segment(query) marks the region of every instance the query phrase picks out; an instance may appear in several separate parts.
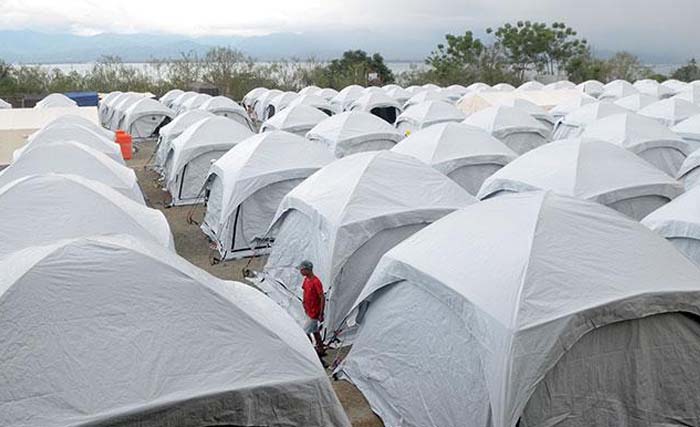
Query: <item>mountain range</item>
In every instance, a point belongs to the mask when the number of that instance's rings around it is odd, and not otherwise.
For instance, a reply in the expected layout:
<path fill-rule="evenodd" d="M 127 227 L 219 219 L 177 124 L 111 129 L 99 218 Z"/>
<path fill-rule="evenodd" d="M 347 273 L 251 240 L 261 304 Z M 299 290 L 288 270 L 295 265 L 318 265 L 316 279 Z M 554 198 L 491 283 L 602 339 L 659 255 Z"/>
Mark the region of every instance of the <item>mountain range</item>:
<path fill-rule="evenodd" d="M 351 49 L 362 49 L 370 53 L 379 52 L 389 61 L 421 61 L 444 39 L 442 34 L 415 34 L 411 35 L 368 31 L 348 32 L 341 31 L 296 33 L 276 33 L 260 36 L 214 36 L 192 37 L 177 35 L 151 34 L 140 33 L 132 34 L 119 34 L 107 33 L 90 36 L 84 36 L 65 33 L 45 33 L 29 30 L 0 31 L 0 59 L 12 63 L 77 63 L 94 61 L 103 56 L 117 56 L 126 62 L 142 62 L 155 58 L 162 59 L 177 58 L 184 52 L 195 52 L 201 55 L 214 46 L 224 46 L 238 49 L 257 60 L 264 61 L 295 58 L 303 60 L 308 59 L 326 60 L 340 56 L 345 51 Z M 688 60 L 668 52 L 632 52 L 640 56 L 643 62 L 658 64 L 680 63 Z M 612 51 L 596 49 L 596 54 L 603 57 L 611 56 Z"/>

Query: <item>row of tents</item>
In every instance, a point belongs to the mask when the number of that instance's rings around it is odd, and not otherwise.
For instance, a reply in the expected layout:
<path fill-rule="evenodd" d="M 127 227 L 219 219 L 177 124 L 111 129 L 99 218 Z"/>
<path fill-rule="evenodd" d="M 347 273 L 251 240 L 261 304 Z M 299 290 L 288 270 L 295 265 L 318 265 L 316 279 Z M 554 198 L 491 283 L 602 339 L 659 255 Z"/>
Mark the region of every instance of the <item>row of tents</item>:
<path fill-rule="evenodd" d="M 29 141 L 0 176 L 0 314 L 1 371 L 4 379 L 0 388 L 0 424 L 13 427 L 87 425 L 162 426 L 258 425 L 350 426 L 348 420 L 309 341 L 284 310 L 251 286 L 213 277 L 175 254 L 171 231 L 163 213 L 146 206 L 134 173 L 122 160 L 113 133 L 81 117 L 66 114 L 29 137 Z"/>
<path fill-rule="evenodd" d="M 277 110 L 283 94 L 256 88 L 242 101 L 253 122 L 266 115 L 258 133 L 246 135 L 238 127 L 225 133 L 197 133 L 215 119 L 190 110 L 181 112 L 170 125 L 181 130 L 162 129 L 156 165 L 168 182 L 176 176 L 186 188 L 189 179 L 173 161 L 197 154 L 189 202 L 169 187 L 175 203 L 206 203 L 202 228 L 226 259 L 269 253 L 265 268 L 250 280 L 301 323 L 300 287 L 296 266 L 303 259 L 311 259 L 328 292 L 324 326 L 331 342 L 354 345 L 335 373 L 355 383 L 387 425 L 445 426 L 472 420 L 475 426 L 547 425 L 566 421 L 566 425 L 623 424 L 640 419 L 648 423 L 699 423 L 694 357 L 699 356 L 700 226 L 700 152 L 694 151 L 693 122 L 698 107 L 691 99 L 697 85 L 655 85 L 649 82 L 571 85 L 563 81 L 545 90 L 533 82 L 521 88 L 479 85 L 449 99 L 443 96 L 460 88 L 422 87 L 395 109 L 396 118 L 412 110 L 440 112 L 422 124 L 403 127 L 372 102 L 406 88 L 367 88 L 341 112 L 333 106 L 353 91 L 344 89 L 319 106 L 313 104 L 334 92 L 308 87 L 293 98 L 301 102 Z M 229 141 L 228 150 L 217 142 Z M 686 133 L 676 130 L 684 122 Z"/>

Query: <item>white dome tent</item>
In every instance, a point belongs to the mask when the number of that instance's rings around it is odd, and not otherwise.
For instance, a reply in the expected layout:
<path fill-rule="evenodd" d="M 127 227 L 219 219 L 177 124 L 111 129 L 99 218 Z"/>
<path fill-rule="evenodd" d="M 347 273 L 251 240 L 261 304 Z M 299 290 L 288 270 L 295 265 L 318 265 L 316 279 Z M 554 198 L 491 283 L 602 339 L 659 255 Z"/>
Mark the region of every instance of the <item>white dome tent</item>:
<path fill-rule="evenodd" d="M 111 117 L 109 123 L 107 127 L 113 130 L 118 130 L 120 124 L 123 120 L 124 116 L 131 105 L 132 105 L 145 98 L 139 95 L 129 93 L 124 96 L 117 101 L 111 111 Z"/>
<path fill-rule="evenodd" d="M 301 95 L 312 94 L 316 94 L 322 90 L 320 87 L 314 85 L 310 85 L 305 87 L 298 92 L 301 97 Z"/>
<path fill-rule="evenodd" d="M 671 79 L 669 80 L 664 81 L 666 82 L 661 83 L 661 85 L 675 92 L 675 93 L 679 93 L 688 88 L 689 84 L 675 79 Z"/>
<path fill-rule="evenodd" d="M 471 127 L 461 123 L 442 123 L 414 133 L 396 145 L 391 151 L 412 156 L 431 166 L 454 181 L 471 194 L 476 195 L 484 180 L 508 163 L 518 157 L 516 153 L 501 142 L 483 130 Z"/>
<path fill-rule="evenodd" d="M 689 117 L 670 128 L 671 130 L 684 139 L 690 148 L 691 152 L 697 151 L 700 147 L 700 114 Z"/>
<path fill-rule="evenodd" d="M 584 137 L 601 140 L 618 145 L 631 151 L 674 178 L 690 151 L 689 147 L 682 138 L 655 120 L 630 112 L 605 117 L 589 124 L 580 137 Z"/>
<path fill-rule="evenodd" d="M 489 91 L 502 92 L 512 92 L 516 90 L 514 86 L 510 84 L 506 83 L 498 83 L 490 88 Z"/>
<path fill-rule="evenodd" d="M 283 197 L 312 173 L 334 160 L 332 155 L 325 147 L 310 143 L 302 137 L 284 131 L 272 131 L 252 136 L 236 145 L 212 165 L 209 171 L 205 186 L 206 213 L 201 227 L 204 232 L 216 245 L 222 259 L 233 259 L 266 253 L 269 241 L 274 239 L 274 235 L 265 235 Z"/>
<path fill-rule="evenodd" d="M 700 105 L 700 85 L 692 84 L 688 88 L 677 94 L 673 96 L 673 98 L 685 100 L 692 103 L 696 105 Z"/>
<path fill-rule="evenodd" d="M 556 125 L 554 129 L 552 139 L 554 140 L 565 139 L 575 137 L 580 135 L 588 124 L 601 118 L 615 114 L 619 114 L 629 112 L 624 108 L 607 101 L 605 102 L 598 102 L 586 104 L 564 116 Z"/>
<path fill-rule="evenodd" d="M 39 109 L 67 107 L 77 107 L 77 103 L 73 100 L 63 94 L 58 93 L 54 93 L 47 96 L 35 104 L 34 108 Z"/>
<path fill-rule="evenodd" d="M 250 119 L 245 109 L 228 97 L 222 96 L 214 96 L 207 100 L 199 106 L 199 109 L 207 111 L 215 115 L 225 117 L 236 121 L 243 125 L 248 127 L 253 131 L 253 127 Z"/>
<path fill-rule="evenodd" d="M 47 246 L 29 248 L 1 259 L 0 269 L 11 273 L 0 276 L 0 339 L 10 351 L 0 361 L 0 369 L 10 381 L 3 387 L 1 425 L 61 427 L 71 425 L 135 425 L 146 426 L 259 425 L 350 426 L 324 371 L 306 337 L 280 308 L 249 286 L 217 279 L 160 246 L 123 235 L 64 240 Z M 34 367 L 33 375 L 26 375 L 27 366 Z"/>
<path fill-rule="evenodd" d="M 608 83 L 604 86 L 604 92 L 597 98 L 600 100 L 614 101 L 621 98 L 631 95 L 639 93 L 639 90 L 627 81 L 623 80 L 615 80 Z"/>
<path fill-rule="evenodd" d="M 170 122 L 175 115 L 174 112 L 159 102 L 149 98 L 144 97 L 131 105 L 125 112 L 117 127 L 128 133 L 135 138 L 148 138 L 157 135 L 158 130 L 164 125 Z"/>
<path fill-rule="evenodd" d="M 280 130 L 289 132 L 301 136 L 303 136 L 315 126 L 325 120 L 329 118 L 329 116 L 317 108 L 307 105 L 297 105 L 295 106 L 289 106 L 264 122 L 260 128 L 260 132 L 264 132 L 274 130 Z"/>
<path fill-rule="evenodd" d="M 320 96 L 313 94 L 306 94 L 304 95 L 300 95 L 290 102 L 289 101 L 288 107 L 293 107 L 299 105 L 305 105 L 316 108 L 324 113 L 328 116 L 333 116 L 334 110 L 329 101 L 325 99 Z"/>
<path fill-rule="evenodd" d="M 402 88 L 398 86 L 394 87 L 385 91 L 388 96 L 395 100 L 401 105 L 405 104 L 413 95 L 409 92 Z M 448 98 L 451 98 L 455 92 L 447 93 Z"/>
<path fill-rule="evenodd" d="M 402 139 L 402 135 L 393 127 L 385 121 L 375 115 L 364 112 L 344 112 L 324 120 L 319 123 L 306 134 L 307 139 L 320 144 L 327 148 L 329 152 L 337 158 L 361 152 L 391 149 Z"/>
<path fill-rule="evenodd" d="M 109 93 L 102 98 L 99 102 L 98 109 L 98 114 L 99 122 L 104 126 L 106 123 L 106 118 L 109 112 L 109 109 L 113 102 L 116 98 L 123 94 L 123 93 L 119 91 L 115 91 Z"/>
<path fill-rule="evenodd" d="M 443 101 L 424 101 L 413 105 L 404 110 L 396 119 L 396 128 L 402 135 L 409 135 L 413 132 L 441 123 L 450 122 L 462 122 L 465 118 L 465 114 L 451 103 Z"/>
<path fill-rule="evenodd" d="M 265 119 L 265 113 L 271 101 L 279 95 L 283 93 L 283 91 L 276 89 L 271 89 L 266 92 L 256 99 L 253 107 L 253 111 L 254 119 L 262 123 Z"/>
<path fill-rule="evenodd" d="M 184 91 L 180 89 L 172 89 L 167 92 L 157 100 L 167 107 L 171 109 L 173 101 L 179 96 L 184 93 Z"/>
<path fill-rule="evenodd" d="M 696 186 L 700 185 L 700 150 L 696 150 L 687 157 L 680 169 L 678 175 L 678 179 L 683 181 L 686 191 Z"/>
<path fill-rule="evenodd" d="M 355 101 L 364 94 L 364 87 L 357 85 L 351 85 L 344 88 L 335 96 L 329 101 L 334 109 L 336 114 L 340 113 L 344 111 Z"/>
<path fill-rule="evenodd" d="M 160 128 L 158 142 L 155 150 L 154 164 L 157 169 L 162 169 L 166 156 L 170 149 L 172 141 L 184 132 L 187 128 L 201 120 L 215 116 L 207 111 L 198 109 L 185 112 L 176 116 L 170 123 Z"/>
<path fill-rule="evenodd" d="M 351 111 L 368 112 L 377 116 L 391 124 L 394 124 L 398 116 L 402 111 L 400 104 L 392 98 L 380 91 L 378 92 L 366 93 L 353 102 L 347 110 Z"/>
<path fill-rule="evenodd" d="M 36 149 L 27 151 L 8 167 L 0 171 L 0 185 L 4 185 L 14 180 L 30 175 L 52 173 L 77 175 L 109 186 L 135 201 L 144 204 L 144 199 L 133 170 L 121 164 L 115 162 L 102 153 L 82 144 L 68 140 L 56 142 Z"/>
<path fill-rule="evenodd" d="M 642 93 L 638 93 L 621 98 L 613 102 L 617 105 L 633 112 L 637 112 L 641 109 L 645 107 L 658 101 L 658 98 L 648 95 Z"/>
<path fill-rule="evenodd" d="M 415 158 L 389 151 L 377 151 L 356 154 L 336 161 L 316 172 L 295 188 L 282 200 L 271 229 L 277 229 L 276 239 L 265 267 L 265 274 L 275 279 L 262 281 L 259 286 L 298 320 L 303 321 L 301 305 L 294 294 L 300 292 L 301 282 L 296 265 L 305 258 L 313 261 L 315 274 L 323 281 L 327 296 L 324 325 L 329 332 L 336 332 L 382 254 L 387 250 L 416 231 L 446 214 L 474 202 L 474 198 L 448 178 Z M 274 280 L 282 282 L 291 292 L 273 283 Z"/>
<path fill-rule="evenodd" d="M 597 102 L 595 98 L 585 93 L 580 94 L 582 95 L 576 97 L 572 99 L 558 104 L 548 111 L 549 113 L 556 122 L 564 117 L 568 114 L 583 106 L 588 104 Z"/>
<path fill-rule="evenodd" d="M 0 99 L 0 110 L 5 109 L 12 109 L 12 104 L 11 104 L 6 101 L 2 99 Z"/>
<path fill-rule="evenodd" d="M 197 93 L 197 95 L 189 98 L 184 101 L 181 105 L 180 112 L 182 112 L 200 108 L 200 106 L 212 98 L 212 96 L 208 94 L 204 93 Z"/>
<path fill-rule="evenodd" d="M 444 92 L 438 91 L 424 91 L 419 93 L 412 96 L 403 104 L 402 110 L 404 111 L 413 106 L 423 103 L 427 101 L 441 101 L 447 103 L 452 103 L 449 94 Z"/>
<path fill-rule="evenodd" d="M 57 128 L 43 128 L 31 135 L 26 145 L 16 150 L 13 154 L 13 162 L 17 161 L 21 156 L 30 151 L 36 149 L 42 149 L 49 145 L 69 141 L 75 142 L 89 147 L 104 154 L 116 162 L 123 165 L 124 161 L 119 147 L 113 140 L 109 140 L 87 128 L 80 125 L 71 125 Z"/>
<path fill-rule="evenodd" d="M 65 114 L 56 118 L 47 124 L 40 130 L 34 133 L 36 134 L 45 129 L 56 129 L 71 128 L 77 125 L 84 127 L 102 136 L 109 141 L 114 140 L 115 136 L 114 132 L 106 129 L 86 118 L 85 117 L 73 114 Z M 29 135 L 28 140 L 32 139 L 34 135 Z"/>
<path fill-rule="evenodd" d="M 199 94 L 196 92 L 190 91 L 186 91 L 176 97 L 172 102 L 170 108 L 174 111 L 179 114 L 183 111 L 183 106 L 186 101 L 192 98 L 197 96 Z"/>
<path fill-rule="evenodd" d="M 463 123 L 479 128 L 486 131 L 501 141 L 518 154 L 524 153 L 548 142 L 549 130 L 542 124 L 526 112 L 512 107 L 502 106 L 487 108 L 469 115 Z"/>
<path fill-rule="evenodd" d="M 242 101 L 242 105 L 247 108 L 252 108 L 254 105 L 257 99 L 270 90 L 264 87 L 258 87 L 251 90 L 243 97 Z"/>
<path fill-rule="evenodd" d="M 654 97 L 658 99 L 664 99 L 673 96 L 676 92 L 662 85 L 656 81 L 651 79 L 645 79 L 637 81 L 632 85 L 641 93 Z"/>
<path fill-rule="evenodd" d="M 180 136 L 173 140 L 164 165 L 165 185 L 172 198 L 171 205 L 183 205 L 201 203 L 203 194 L 202 189 L 212 162 L 216 160 L 238 143 L 253 134 L 248 128 L 235 121 L 222 117 L 216 116 L 204 119 L 187 128 Z"/>
<path fill-rule="evenodd" d="M 294 92 L 283 92 L 272 99 L 268 105 L 265 111 L 263 119 L 267 120 L 273 117 L 277 112 L 281 111 L 289 105 L 294 100 L 300 96 Z"/>
<path fill-rule="evenodd" d="M 495 104 L 516 108 L 526 112 L 535 119 L 547 127 L 550 132 L 553 128 L 555 123 L 555 118 L 543 108 L 532 102 L 525 99 L 514 97 L 508 97 L 510 98 L 497 99 Z"/>
<path fill-rule="evenodd" d="M 334 89 L 330 88 L 324 88 L 315 94 L 328 101 L 329 101 L 337 95 L 338 93 L 339 92 Z"/>
<path fill-rule="evenodd" d="M 599 81 L 595 80 L 588 80 L 577 85 L 576 84 L 576 88 L 584 94 L 588 95 L 594 98 L 597 98 L 605 91 L 604 84 Z"/>
<path fill-rule="evenodd" d="M 161 212 L 138 203 L 100 182 L 73 175 L 45 174 L 43 175 L 29 175 L 6 183 L 0 174 L 0 215 L 3 219 L 0 229 L 0 257 L 33 246 L 42 246 L 63 239 L 82 237 L 101 234 L 128 234 L 136 238 L 148 239 L 174 252 L 174 244 L 168 223 Z"/>
<path fill-rule="evenodd" d="M 670 98 L 664 100 L 658 101 L 645 107 L 638 111 L 639 114 L 656 120 L 669 128 L 688 118 L 694 115 L 700 114 L 700 106 L 691 103 L 685 100 L 677 98 Z"/>
<path fill-rule="evenodd" d="M 694 362 L 700 349 L 698 323 L 694 316 L 700 315 L 699 270 L 655 233 L 601 205 L 545 192 L 531 192 L 477 203 L 447 216 L 400 243 L 384 255 L 356 303 L 364 312 L 354 346 L 336 373 L 357 386 L 386 425 L 445 426 L 467 425 L 480 427 L 545 426 L 626 425 L 625 419 L 660 425 L 671 419 L 698 424 L 698 372 Z"/>
<path fill-rule="evenodd" d="M 576 86 L 575 84 L 567 80 L 562 80 L 551 83 L 548 84 L 542 89 L 546 91 L 565 90 L 570 90 L 575 88 Z"/>
<path fill-rule="evenodd" d="M 481 82 L 476 82 L 471 84 L 466 88 L 469 94 L 470 93 L 484 91 L 491 89 L 491 86 L 485 83 Z"/>
<path fill-rule="evenodd" d="M 536 190 L 552 190 L 560 194 L 596 202 L 607 206 L 637 220 L 641 220 L 649 213 L 673 199 L 683 192 L 682 186 L 672 178 L 625 149 L 606 142 L 587 139 L 570 139 L 551 143 L 525 154 L 507 165 L 486 179 L 478 194 L 478 198 L 483 199 L 515 192 L 524 192 Z"/>
<path fill-rule="evenodd" d="M 643 219 L 642 223 L 668 240 L 681 252 L 700 268 L 700 187 L 696 187 L 681 195 L 672 201 L 653 212 Z"/>
<path fill-rule="evenodd" d="M 539 91 L 544 89 L 545 85 L 537 81 L 529 81 L 520 85 L 516 90 L 519 91 Z"/>

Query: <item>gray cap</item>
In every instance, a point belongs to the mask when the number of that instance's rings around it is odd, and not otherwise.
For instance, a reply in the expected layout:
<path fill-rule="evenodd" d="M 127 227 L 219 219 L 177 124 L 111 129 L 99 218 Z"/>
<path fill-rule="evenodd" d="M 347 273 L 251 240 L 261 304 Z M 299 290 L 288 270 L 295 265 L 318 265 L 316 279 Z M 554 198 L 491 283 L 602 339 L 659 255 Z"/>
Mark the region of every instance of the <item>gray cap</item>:
<path fill-rule="evenodd" d="M 313 270 L 313 264 L 311 261 L 307 260 L 303 260 L 299 265 L 298 268 L 301 269 Z"/>

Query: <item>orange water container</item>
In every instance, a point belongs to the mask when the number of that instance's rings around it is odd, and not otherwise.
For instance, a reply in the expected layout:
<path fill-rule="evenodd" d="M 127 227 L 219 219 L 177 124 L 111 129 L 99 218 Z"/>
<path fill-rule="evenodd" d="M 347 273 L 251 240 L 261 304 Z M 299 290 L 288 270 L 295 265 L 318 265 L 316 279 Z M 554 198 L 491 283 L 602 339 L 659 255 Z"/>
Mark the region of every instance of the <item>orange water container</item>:
<path fill-rule="evenodd" d="M 131 135 L 127 133 L 122 130 L 117 130 L 115 133 L 115 142 L 120 146 L 122 157 L 123 155 L 124 160 L 131 160 L 133 151 L 132 143 L 132 139 Z"/>

